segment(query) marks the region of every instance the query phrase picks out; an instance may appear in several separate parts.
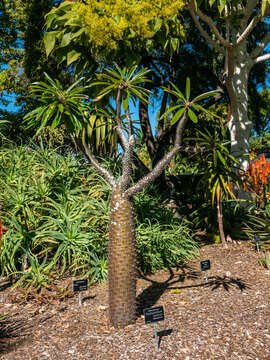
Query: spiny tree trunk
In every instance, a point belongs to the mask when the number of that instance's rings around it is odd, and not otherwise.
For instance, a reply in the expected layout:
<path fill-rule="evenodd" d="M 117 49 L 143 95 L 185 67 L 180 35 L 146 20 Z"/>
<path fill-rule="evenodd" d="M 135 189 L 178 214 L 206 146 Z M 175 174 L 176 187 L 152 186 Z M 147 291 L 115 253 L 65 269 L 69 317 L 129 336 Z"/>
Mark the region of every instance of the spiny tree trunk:
<path fill-rule="evenodd" d="M 115 327 L 123 327 L 134 322 L 136 318 L 136 282 L 137 272 L 136 268 L 137 262 L 137 251 L 135 229 L 135 213 L 131 199 L 121 192 L 119 185 L 113 189 L 111 198 L 110 211 L 109 243 L 108 246 L 108 261 L 109 267 L 108 271 L 109 289 L 109 315 L 111 323 Z"/>

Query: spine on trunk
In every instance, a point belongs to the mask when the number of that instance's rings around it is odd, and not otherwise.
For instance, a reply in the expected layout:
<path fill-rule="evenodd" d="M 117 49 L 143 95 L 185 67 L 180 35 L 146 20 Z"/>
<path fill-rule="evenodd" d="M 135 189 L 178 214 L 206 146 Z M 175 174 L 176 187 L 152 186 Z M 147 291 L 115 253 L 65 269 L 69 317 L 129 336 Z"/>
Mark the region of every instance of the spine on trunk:
<path fill-rule="evenodd" d="M 136 268 L 137 262 L 137 251 L 135 231 L 135 213 L 131 199 L 121 192 L 119 186 L 114 189 L 111 197 L 110 212 L 109 245 L 108 243 L 109 272 L 108 276 L 109 286 L 109 315 L 111 323 L 116 327 L 123 327 L 134 322 L 136 318 L 136 282 L 137 272 Z"/>

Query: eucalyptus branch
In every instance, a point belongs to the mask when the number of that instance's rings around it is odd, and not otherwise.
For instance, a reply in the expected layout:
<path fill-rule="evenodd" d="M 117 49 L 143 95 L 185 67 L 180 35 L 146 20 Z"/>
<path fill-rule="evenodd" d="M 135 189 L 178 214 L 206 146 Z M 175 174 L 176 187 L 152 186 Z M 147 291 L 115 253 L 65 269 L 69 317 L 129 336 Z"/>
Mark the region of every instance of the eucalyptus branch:
<path fill-rule="evenodd" d="M 234 73 L 235 62 L 234 57 L 234 48 L 228 48 L 227 50 L 228 56 L 227 54 L 228 64 L 228 70 L 227 77 L 225 82 L 227 90 L 229 94 L 232 106 L 235 108 L 237 108 L 237 97 L 233 86 L 232 77 Z"/>
<path fill-rule="evenodd" d="M 184 128 L 188 120 L 187 109 L 183 115 L 177 126 L 174 146 L 173 149 L 158 162 L 151 172 L 138 181 L 139 182 L 124 192 L 127 196 L 131 197 L 140 191 L 146 186 L 153 182 L 162 172 L 174 156 L 181 150 L 181 146 Z"/>
<path fill-rule="evenodd" d="M 236 42 L 237 46 L 241 44 L 248 36 L 252 31 L 256 25 L 260 20 L 262 17 L 262 15 L 260 14 L 253 17 L 249 24 L 240 36 Z"/>
<path fill-rule="evenodd" d="M 249 19 L 252 14 L 252 13 L 256 6 L 259 2 L 259 0 L 248 0 L 246 7 L 244 8 L 243 19 L 242 18 L 243 23 L 247 23 Z"/>
<path fill-rule="evenodd" d="M 270 59 L 270 53 L 266 53 L 268 54 L 265 54 L 256 58 L 254 61 L 254 64 Z"/>
<path fill-rule="evenodd" d="M 88 145 L 87 144 L 84 139 L 81 142 L 82 145 L 85 153 L 93 166 L 96 168 L 98 172 L 102 174 L 112 187 L 116 186 L 116 182 L 115 178 L 111 172 L 110 172 L 102 166 L 91 152 Z M 76 144 L 78 144 L 78 143 L 74 137 L 74 139 Z"/>
<path fill-rule="evenodd" d="M 122 95 L 122 90 L 119 88 L 118 87 L 116 102 L 116 122 L 117 124 L 115 128 L 116 131 L 118 136 L 119 136 L 121 144 L 124 146 L 124 150 L 127 150 L 128 146 L 128 141 L 125 135 L 121 125 L 121 113 Z"/>
<path fill-rule="evenodd" d="M 201 34 L 206 40 L 207 42 L 215 48 L 215 50 L 219 52 L 220 54 L 225 55 L 225 51 L 224 50 L 216 41 L 212 40 L 212 39 L 202 27 L 199 21 L 196 16 L 195 12 L 194 11 L 191 7 L 189 7 L 189 11 L 192 17 L 194 22 Z"/>
<path fill-rule="evenodd" d="M 220 42 L 225 48 L 229 48 L 232 47 L 232 44 L 224 39 L 223 37 L 218 30 L 213 21 L 212 18 L 206 15 L 197 7 L 196 6 L 194 0 L 191 0 L 190 2 L 190 6 L 193 11 L 206 23 L 207 23 L 212 31 L 212 32 Z"/>
<path fill-rule="evenodd" d="M 250 55 L 253 60 L 256 61 L 256 60 L 260 54 L 270 42 L 270 33 L 269 33 L 265 35 L 265 36 L 262 40 L 257 46 L 251 53 L 251 55 Z"/>

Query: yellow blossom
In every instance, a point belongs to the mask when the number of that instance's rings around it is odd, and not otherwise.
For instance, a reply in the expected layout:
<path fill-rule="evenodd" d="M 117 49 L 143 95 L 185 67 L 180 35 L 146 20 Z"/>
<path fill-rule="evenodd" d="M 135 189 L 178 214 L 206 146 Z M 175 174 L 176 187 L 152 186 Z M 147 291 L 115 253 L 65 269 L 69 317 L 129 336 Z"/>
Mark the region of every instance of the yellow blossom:
<path fill-rule="evenodd" d="M 75 4 L 77 14 L 80 16 L 81 21 L 85 28 L 91 42 L 95 48 L 117 49 L 118 45 L 118 41 L 132 37 L 136 37 L 140 41 L 153 37 L 155 33 L 155 21 L 158 20 L 165 23 L 172 19 L 183 9 L 186 1 L 180 0 L 173 1 L 169 0 L 87 0 Z M 174 32 L 176 28 L 179 36 L 182 36 L 182 29 L 179 25 L 174 27 Z"/>

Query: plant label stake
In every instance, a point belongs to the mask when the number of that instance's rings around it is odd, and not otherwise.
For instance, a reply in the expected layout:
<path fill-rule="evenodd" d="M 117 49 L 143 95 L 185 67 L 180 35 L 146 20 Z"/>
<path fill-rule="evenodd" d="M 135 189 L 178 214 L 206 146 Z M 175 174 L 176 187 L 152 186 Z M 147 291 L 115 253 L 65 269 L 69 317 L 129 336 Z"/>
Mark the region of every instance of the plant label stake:
<path fill-rule="evenodd" d="M 87 283 L 88 283 L 87 279 L 84 279 L 80 280 L 74 280 L 73 283 L 73 292 L 79 292 L 79 299 L 78 297 L 79 302 L 79 306 L 82 306 L 82 297 L 81 292 L 87 290 Z"/>
<path fill-rule="evenodd" d="M 256 233 L 254 236 L 254 242 L 256 246 L 258 254 L 259 252 L 260 254 L 260 238 Z"/>
<path fill-rule="evenodd" d="M 143 310 L 145 321 L 146 324 L 151 323 L 153 323 L 154 327 L 154 332 L 156 347 L 156 351 L 159 351 L 159 337 L 157 331 L 157 327 L 156 322 L 165 320 L 164 319 L 164 311 L 163 306 L 158 306 L 160 307 L 148 308 Z"/>
<path fill-rule="evenodd" d="M 205 273 L 205 282 L 208 283 L 208 275 L 206 271 L 210 269 L 211 265 L 210 267 L 210 260 L 205 260 L 200 262 L 200 267 L 201 271 L 204 271 Z"/>

